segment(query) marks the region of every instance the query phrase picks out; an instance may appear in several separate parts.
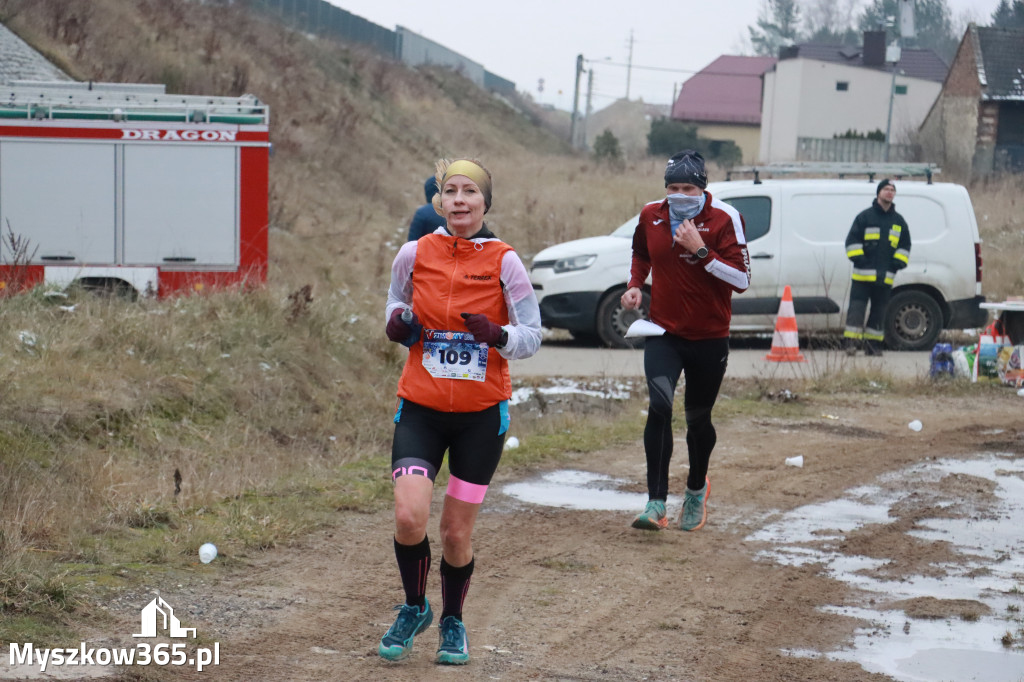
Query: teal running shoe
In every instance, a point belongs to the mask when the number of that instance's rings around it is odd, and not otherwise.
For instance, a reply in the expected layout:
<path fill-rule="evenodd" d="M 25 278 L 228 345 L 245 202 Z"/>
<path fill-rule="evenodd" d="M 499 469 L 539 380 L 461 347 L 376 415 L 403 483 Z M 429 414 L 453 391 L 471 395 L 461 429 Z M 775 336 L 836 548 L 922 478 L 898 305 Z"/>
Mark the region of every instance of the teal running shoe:
<path fill-rule="evenodd" d="M 463 665 L 469 663 L 469 647 L 465 627 L 462 621 L 452 615 L 442 619 L 439 624 L 440 640 L 436 658 L 437 663 L 451 665 Z"/>
<path fill-rule="evenodd" d="M 707 518 L 707 502 L 710 495 L 710 485 L 709 480 L 706 476 L 704 489 L 696 493 L 686 490 L 680 522 L 680 529 L 686 531 L 696 531 L 704 526 Z"/>
<path fill-rule="evenodd" d="M 413 645 L 413 638 L 428 628 L 434 616 L 427 600 L 424 608 L 421 612 L 419 607 L 405 604 L 394 607 L 399 613 L 394 623 L 380 641 L 378 652 L 381 657 L 391 661 L 397 661 L 403 659 L 411 653 Z"/>
<path fill-rule="evenodd" d="M 636 516 L 631 524 L 633 528 L 648 530 L 660 530 L 666 528 L 668 524 L 665 501 L 661 500 L 648 500 L 644 511 Z"/>

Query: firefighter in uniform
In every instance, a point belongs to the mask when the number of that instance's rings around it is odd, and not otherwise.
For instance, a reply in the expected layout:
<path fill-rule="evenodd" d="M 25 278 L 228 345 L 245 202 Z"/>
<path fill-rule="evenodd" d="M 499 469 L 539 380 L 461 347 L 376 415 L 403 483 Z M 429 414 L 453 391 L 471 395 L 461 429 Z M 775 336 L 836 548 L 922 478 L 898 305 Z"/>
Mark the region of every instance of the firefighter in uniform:
<path fill-rule="evenodd" d="M 895 210 L 894 201 L 896 187 L 887 177 L 878 183 L 876 190 L 876 197 L 871 206 L 856 217 L 846 238 L 846 254 L 853 264 L 850 298 L 844 332 L 844 342 L 847 353 L 854 356 L 862 344 L 867 355 L 882 355 L 885 313 L 890 298 L 895 272 L 907 266 L 911 248 L 910 232 L 905 219 Z M 870 309 L 865 325 L 865 316 L 870 301 Z"/>

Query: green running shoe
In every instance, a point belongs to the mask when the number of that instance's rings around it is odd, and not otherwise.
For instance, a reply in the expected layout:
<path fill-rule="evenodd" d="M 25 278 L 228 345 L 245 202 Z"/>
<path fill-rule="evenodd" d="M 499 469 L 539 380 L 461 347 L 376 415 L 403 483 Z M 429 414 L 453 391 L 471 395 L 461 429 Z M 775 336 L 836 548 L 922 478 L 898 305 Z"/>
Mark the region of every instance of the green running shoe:
<path fill-rule="evenodd" d="M 636 516 L 631 524 L 633 528 L 648 530 L 660 530 L 667 527 L 668 521 L 666 511 L 665 501 L 661 500 L 649 500 L 644 511 Z"/>
<path fill-rule="evenodd" d="M 440 640 L 436 658 L 437 664 L 462 665 L 469 663 L 469 645 L 464 625 L 461 620 L 453 616 L 449 616 L 442 619 L 439 624 Z"/>
<path fill-rule="evenodd" d="M 432 622 L 433 616 L 429 601 L 425 601 L 425 606 L 422 612 L 418 607 L 405 604 L 394 607 L 399 613 L 394 623 L 380 641 L 378 652 L 380 656 L 388 660 L 395 661 L 401 660 L 410 654 L 412 650 L 414 636 L 426 630 Z"/>
<path fill-rule="evenodd" d="M 686 489 L 680 523 L 680 529 L 686 531 L 696 531 L 704 526 L 707 518 L 707 501 L 710 495 L 710 485 L 709 480 L 706 476 L 704 489 L 696 493 Z"/>

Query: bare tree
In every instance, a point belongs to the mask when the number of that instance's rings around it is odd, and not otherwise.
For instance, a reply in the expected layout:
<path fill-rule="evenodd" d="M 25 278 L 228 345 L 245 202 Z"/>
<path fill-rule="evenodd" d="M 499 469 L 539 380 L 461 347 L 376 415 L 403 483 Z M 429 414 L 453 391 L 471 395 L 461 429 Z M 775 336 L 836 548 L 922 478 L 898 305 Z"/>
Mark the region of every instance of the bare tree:
<path fill-rule="evenodd" d="M 855 17 L 860 5 L 860 0 L 807 0 L 803 6 L 805 31 L 809 42 L 843 45 L 855 45 L 860 43 L 860 37 L 855 28 Z"/>

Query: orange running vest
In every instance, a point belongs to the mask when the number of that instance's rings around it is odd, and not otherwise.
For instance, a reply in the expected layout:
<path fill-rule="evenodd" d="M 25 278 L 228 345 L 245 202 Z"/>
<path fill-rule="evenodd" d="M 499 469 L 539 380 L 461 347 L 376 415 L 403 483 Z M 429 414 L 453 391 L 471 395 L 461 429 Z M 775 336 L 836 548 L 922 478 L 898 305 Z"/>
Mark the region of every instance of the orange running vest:
<path fill-rule="evenodd" d="M 489 320 L 500 325 L 509 324 L 509 317 L 500 279 L 503 256 L 513 247 L 496 239 L 476 243 L 449 235 L 431 234 L 418 240 L 412 276 L 413 290 L 412 306 L 424 328 L 468 332 L 460 313 L 485 314 Z M 459 379 L 435 378 L 422 366 L 423 342 L 422 337 L 410 350 L 398 386 L 397 396 L 432 409 L 447 412 L 474 412 L 483 410 L 511 397 L 511 386 L 508 363 L 493 347 L 488 350 L 486 378 L 483 382 Z"/>

